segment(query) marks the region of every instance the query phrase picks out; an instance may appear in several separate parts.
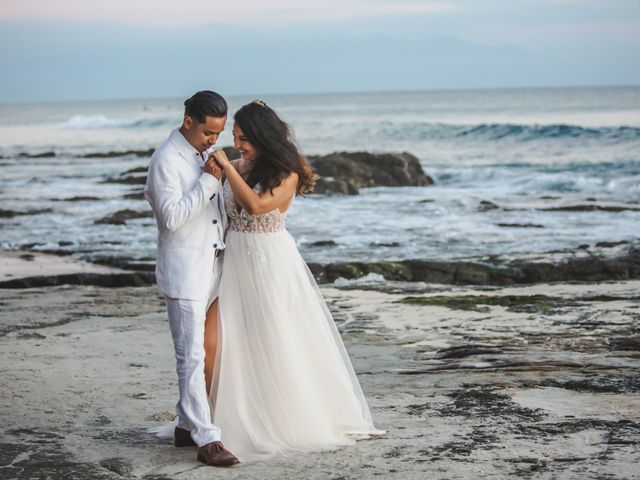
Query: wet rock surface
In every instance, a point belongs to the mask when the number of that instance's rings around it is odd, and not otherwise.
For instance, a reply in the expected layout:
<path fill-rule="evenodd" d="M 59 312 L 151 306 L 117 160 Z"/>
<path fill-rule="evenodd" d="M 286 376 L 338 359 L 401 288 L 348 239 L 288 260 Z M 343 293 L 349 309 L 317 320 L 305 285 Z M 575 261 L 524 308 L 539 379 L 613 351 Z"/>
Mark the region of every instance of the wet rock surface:
<path fill-rule="evenodd" d="M 582 256 L 571 254 L 556 259 L 550 254 L 540 259 L 518 259 L 502 258 L 472 259 L 465 261 L 405 260 L 372 262 L 342 262 L 326 264 L 310 263 L 309 268 L 320 283 L 329 283 L 339 278 L 356 279 L 372 273 L 382 275 L 385 279 L 406 281 L 463 285 L 497 285 L 530 284 L 545 282 L 591 281 L 618 280 L 640 278 L 640 246 L 633 245 L 623 251 L 613 253 L 589 252 L 589 246 L 585 245 L 581 250 L 585 250 L 587 254 Z"/>
<path fill-rule="evenodd" d="M 12 218 L 17 216 L 34 215 L 45 213 L 49 213 L 53 211 L 49 207 L 44 209 L 35 209 L 20 211 L 14 210 L 0 209 L 0 218 Z"/>
<path fill-rule="evenodd" d="M 63 285 L 89 285 L 110 288 L 117 288 L 131 286 L 142 286 L 155 284 L 155 276 L 153 272 L 142 272 L 108 273 L 76 273 L 57 275 L 49 275 L 35 276 L 9 280 L 0 281 L 0 289 L 16 289 L 33 288 Z"/>
<path fill-rule="evenodd" d="M 125 225 L 128 220 L 136 219 L 141 218 L 153 218 L 153 214 L 151 210 L 137 211 L 129 209 L 123 209 L 125 210 L 120 210 L 110 215 L 104 217 L 95 221 L 96 224 L 104 224 L 121 225 Z"/>
<path fill-rule="evenodd" d="M 322 180 L 317 186 L 314 193 L 358 194 L 358 188 L 381 186 L 424 186 L 433 184 L 433 179 L 425 174 L 417 157 L 407 152 L 397 153 L 337 152 L 323 156 L 310 156 L 309 160 Z"/>
<path fill-rule="evenodd" d="M 328 177 L 319 177 L 317 180 L 312 193 L 319 194 L 351 195 L 358 195 L 360 190 L 351 182 L 347 180 Z"/>
<path fill-rule="evenodd" d="M 155 149 L 151 148 L 152 149 L 132 150 L 120 151 L 98 152 L 93 152 L 82 155 L 82 158 L 107 158 L 127 156 L 146 157 L 150 157 L 153 153 Z"/>
<path fill-rule="evenodd" d="M 593 248 L 588 245 L 582 246 L 573 252 L 567 252 L 539 254 L 529 258 L 515 258 L 497 257 L 459 261 L 408 260 L 369 262 L 340 262 L 324 264 L 308 263 L 309 268 L 318 282 L 322 284 L 332 283 L 339 279 L 356 280 L 374 274 L 388 281 L 417 282 L 432 284 L 473 285 L 512 285 L 557 282 L 586 282 L 634 279 L 640 278 L 640 248 L 636 243 L 616 242 L 609 244 L 599 244 Z M 109 279 L 109 274 L 71 274 L 64 276 L 43 276 L 13 281 L 0 281 L 0 288 L 23 288 L 58 285 L 66 283 L 79 285 L 120 286 L 151 285 L 156 280 L 152 274 L 155 268 L 154 259 L 119 256 L 99 256 L 88 254 L 82 260 L 134 272 L 141 272 L 141 275 L 120 273 Z M 147 218 L 151 215 L 150 211 L 141 212 L 125 211 L 122 217 L 116 217 L 125 224 L 128 216 Z M 332 240 L 321 240 L 310 246 L 314 248 L 332 247 L 338 245 Z M 47 254 L 70 255 L 70 251 L 63 248 L 57 250 L 46 250 Z M 37 252 L 45 252 L 40 245 L 31 245 L 26 248 L 37 247 Z M 373 288 L 388 288 L 378 282 Z M 390 248 L 399 244 L 384 244 Z M 365 284 L 356 288 L 368 288 Z M 526 306 L 512 308 L 532 308 Z M 404 290 L 411 289 L 405 285 Z"/>
<path fill-rule="evenodd" d="M 197 462 L 194 449 L 175 449 L 169 440 L 149 435 L 147 428 L 171 419 L 177 393 L 173 352 L 162 300 L 154 287 L 99 288 L 90 286 L 68 286 L 0 291 L 0 304 L 3 310 L 0 353 L 3 424 L 0 436 L 0 478 L 197 479 L 216 478 L 392 478 L 403 479 L 444 478 L 634 478 L 640 458 L 640 402 L 637 372 L 640 365 L 640 318 L 639 281 L 572 285 L 562 284 L 519 287 L 462 287 L 422 285 L 415 295 L 323 288 L 323 292 L 348 349 L 378 427 L 389 431 L 386 436 L 333 452 L 293 455 L 216 471 Z M 407 296 L 434 300 L 406 303 Z M 512 308 L 532 304 L 536 309 Z"/>
<path fill-rule="evenodd" d="M 601 211 L 612 212 L 635 211 L 640 211 L 640 208 L 627 206 L 608 205 L 586 204 L 579 205 L 569 205 L 554 207 L 545 208 L 540 210 L 547 211 L 558 211 L 581 212 Z"/>

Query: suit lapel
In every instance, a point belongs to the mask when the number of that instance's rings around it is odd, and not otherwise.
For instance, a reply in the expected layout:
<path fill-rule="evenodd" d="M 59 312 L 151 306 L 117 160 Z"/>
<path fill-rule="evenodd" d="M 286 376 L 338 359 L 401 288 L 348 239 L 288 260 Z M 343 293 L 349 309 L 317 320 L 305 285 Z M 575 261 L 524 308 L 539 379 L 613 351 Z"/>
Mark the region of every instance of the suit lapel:
<path fill-rule="evenodd" d="M 196 156 L 198 153 L 193 146 L 191 146 L 178 129 L 174 129 L 170 135 L 169 140 L 179 154 L 181 158 L 187 162 L 191 167 L 199 173 L 202 171 L 200 165 Z"/>

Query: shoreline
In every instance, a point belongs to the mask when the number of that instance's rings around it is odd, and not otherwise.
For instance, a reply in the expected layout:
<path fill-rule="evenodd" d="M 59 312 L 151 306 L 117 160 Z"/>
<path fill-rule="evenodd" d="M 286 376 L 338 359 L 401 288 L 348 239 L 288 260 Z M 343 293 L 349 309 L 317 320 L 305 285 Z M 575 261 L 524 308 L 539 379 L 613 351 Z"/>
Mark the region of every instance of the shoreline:
<path fill-rule="evenodd" d="M 570 251 L 523 255 L 518 257 L 508 256 L 481 257 L 446 261 L 423 259 L 377 261 L 369 262 L 357 261 L 307 264 L 319 284 L 339 286 L 359 285 L 383 289 L 385 282 L 396 282 L 432 284 L 493 286 L 530 285 L 545 283 L 599 282 L 640 279 L 640 244 L 636 242 L 618 242 Z M 54 252 L 22 251 L 11 251 L 0 248 L 0 288 L 19 289 L 71 284 L 113 287 L 155 285 L 154 263 L 127 257 L 102 256 L 86 261 L 77 260 Z"/>

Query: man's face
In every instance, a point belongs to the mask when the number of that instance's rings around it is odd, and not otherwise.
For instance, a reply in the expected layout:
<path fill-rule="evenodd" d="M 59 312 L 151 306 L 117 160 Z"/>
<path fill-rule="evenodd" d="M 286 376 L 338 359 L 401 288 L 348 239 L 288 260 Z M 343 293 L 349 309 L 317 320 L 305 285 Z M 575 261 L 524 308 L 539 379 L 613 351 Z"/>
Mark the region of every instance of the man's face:
<path fill-rule="evenodd" d="M 216 117 L 206 116 L 204 123 L 198 123 L 196 119 L 185 114 L 181 131 L 187 140 L 198 152 L 202 153 L 216 143 L 220 135 L 224 129 L 227 117 Z"/>

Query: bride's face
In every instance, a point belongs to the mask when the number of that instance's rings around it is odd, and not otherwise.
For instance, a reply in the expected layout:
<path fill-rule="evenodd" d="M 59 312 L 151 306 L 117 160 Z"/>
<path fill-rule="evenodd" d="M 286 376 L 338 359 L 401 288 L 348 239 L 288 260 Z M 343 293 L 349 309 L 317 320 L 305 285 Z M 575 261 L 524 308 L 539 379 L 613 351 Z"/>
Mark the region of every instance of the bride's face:
<path fill-rule="evenodd" d="M 250 162 L 254 160 L 258 156 L 258 152 L 255 148 L 247 139 L 242 131 L 237 124 L 234 124 L 233 129 L 234 144 L 235 148 L 239 150 L 241 154 L 243 159 Z"/>

